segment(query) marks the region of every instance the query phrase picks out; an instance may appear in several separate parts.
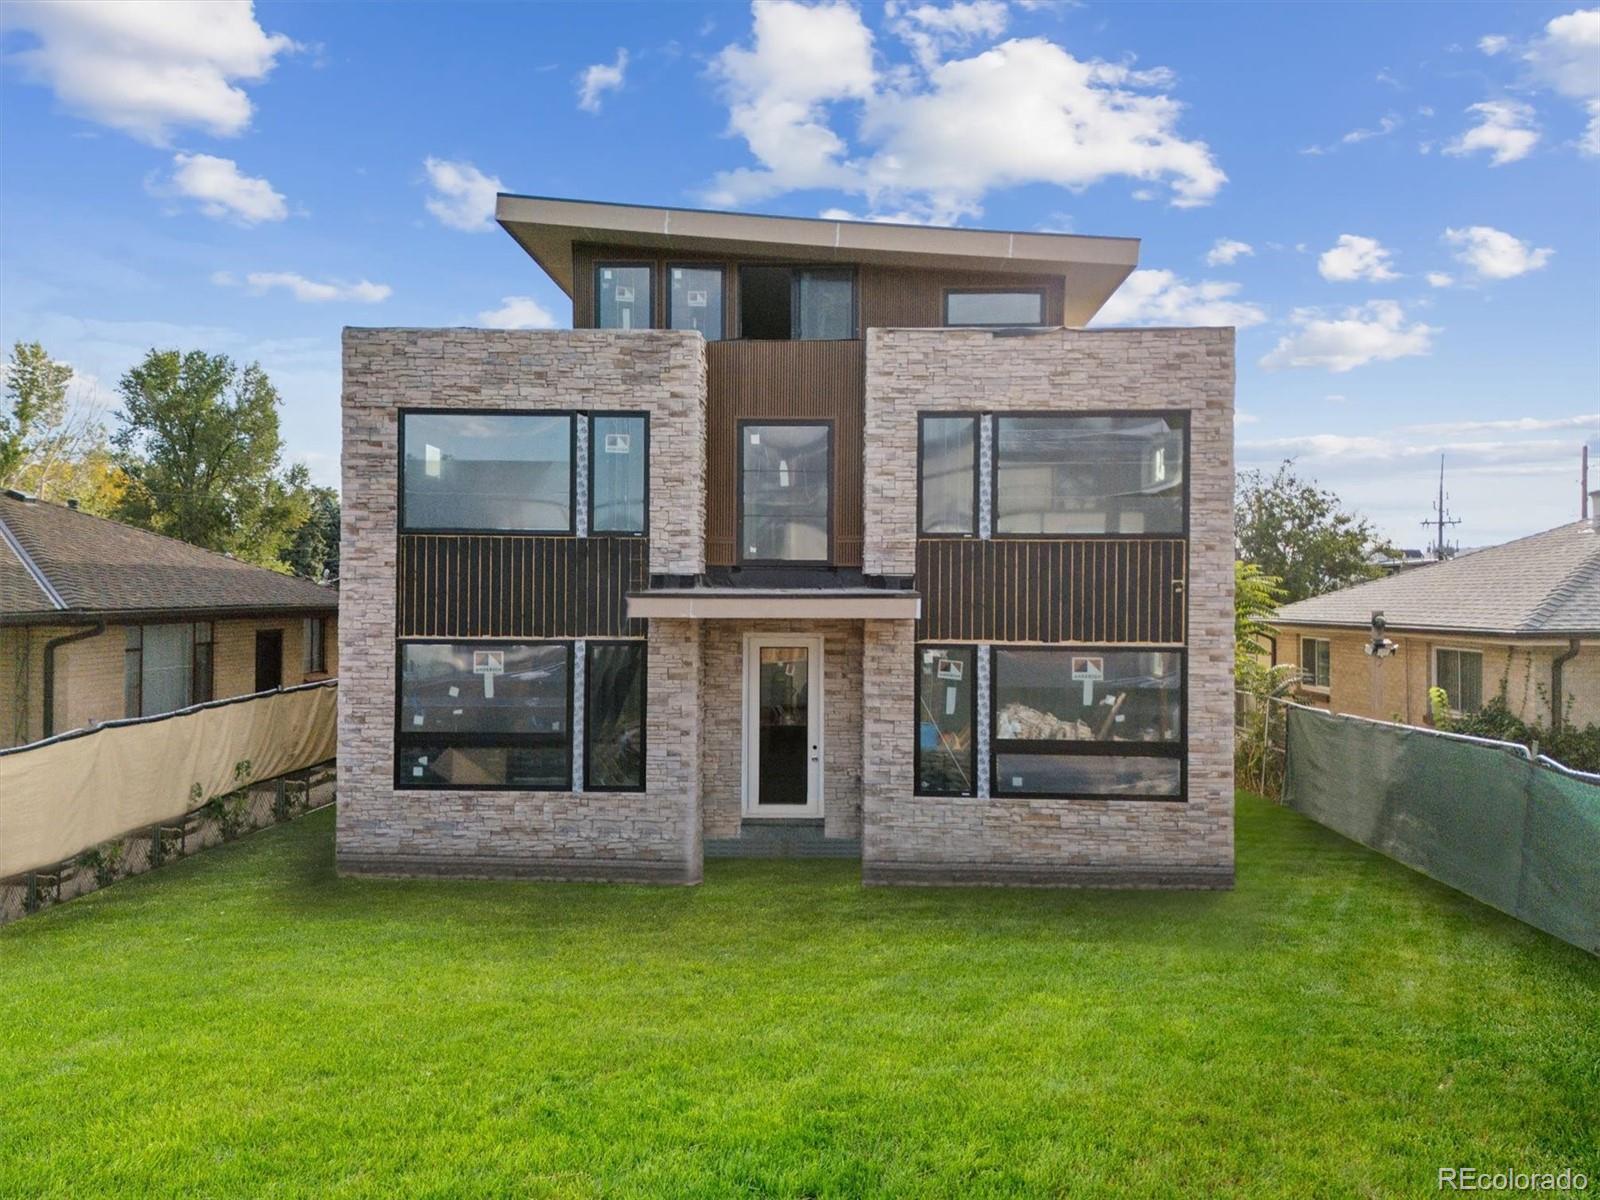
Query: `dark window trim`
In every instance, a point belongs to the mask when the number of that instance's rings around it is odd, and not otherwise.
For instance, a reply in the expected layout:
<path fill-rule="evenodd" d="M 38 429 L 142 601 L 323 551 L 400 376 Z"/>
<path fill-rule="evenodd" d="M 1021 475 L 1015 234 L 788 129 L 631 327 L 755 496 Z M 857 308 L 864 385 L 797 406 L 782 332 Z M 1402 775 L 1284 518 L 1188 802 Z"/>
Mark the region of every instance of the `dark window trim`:
<path fill-rule="evenodd" d="M 672 259 L 665 259 L 662 265 L 662 275 L 663 303 L 665 328 L 673 330 L 671 306 L 671 272 L 675 269 L 716 271 L 721 277 L 721 327 L 719 340 L 730 340 L 730 290 L 728 285 L 730 264 L 725 261 L 697 262 Z M 598 287 L 596 293 L 596 319 L 598 319 Z"/>
<path fill-rule="evenodd" d="M 588 422 L 587 501 L 587 529 L 590 537 L 648 538 L 650 527 L 650 412 L 643 410 L 597 410 L 577 414 Z M 638 531 L 597 530 L 595 523 L 595 478 L 596 444 L 594 421 L 596 417 L 605 418 L 622 417 L 643 419 L 644 425 L 644 528 Z"/>
<path fill-rule="evenodd" d="M 128 630 L 137 631 L 138 641 L 136 645 L 129 642 L 125 632 L 124 669 L 124 702 L 125 718 L 143 717 L 142 681 L 143 675 L 143 623 L 127 626 Z"/>
<path fill-rule="evenodd" d="M 976 540 L 980 535 L 981 486 L 980 482 L 981 424 L 985 414 L 979 411 L 967 410 L 919 410 L 917 434 L 917 537 L 923 539 Z M 970 533 L 933 533 L 925 530 L 923 504 L 924 423 L 930 419 L 969 419 L 973 425 L 972 501 L 973 527 Z"/>
<path fill-rule="evenodd" d="M 308 616 L 303 619 L 303 631 L 302 635 L 305 640 L 302 657 L 304 674 L 326 673 L 326 619 L 319 616 Z"/>
<path fill-rule="evenodd" d="M 587 415 L 580 409 L 516 409 L 471 407 L 426 406 L 422 407 L 402 407 L 397 410 L 397 436 L 396 493 L 397 529 L 400 534 L 443 534 L 575 536 L 577 507 L 577 421 Z M 405 503 L 406 419 L 412 415 L 438 416 L 564 417 L 569 419 L 569 519 L 566 528 L 409 527 L 406 520 Z"/>
<path fill-rule="evenodd" d="M 124 670 L 124 719 L 144 717 L 143 694 L 144 629 L 156 626 L 188 626 L 190 630 L 190 648 L 187 703 L 175 712 L 200 704 L 209 703 L 215 698 L 216 621 L 208 619 L 196 621 L 147 621 L 131 623 L 124 628 L 138 632 L 138 645 L 130 645 L 125 641 L 123 660 Z M 202 676 L 199 646 L 210 645 L 211 651 Z M 198 634 L 201 627 L 209 628 L 210 635 L 206 642 L 201 643 Z M 135 700 L 138 711 L 129 712 L 130 700 Z M 200 698 L 202 678 L 204 682 L 204 699 Z M 147 714 L 157 716 L 165 714 Z"/>
<path fill-rule="evenodd" d="M 215 621 L 191 621 L 190 704 L 205 703 L 215 698 L 215 673 L 216 639 Z M 201 649 L 202 644 L 209 647 L 203 674 L 204 686 L 202 690 Z M 199 632 L 203 626 L 210 632 L 205 642 L 200 641 Z M 203 690 L 204 698 L 200 698 Z"/>
<path fill-rule="evenodd" d="M 790 271 L 791 313 L 789 341 L 820 341 L 835 342 L 862 340 L 860 301 L 860 275 L 858 267 L 854 264 L 815 262 L 794 262 L 750 260 L 737 262 L 735 266 L 740 275 L 738 314 L 733 326 L 734 337 L 729 340 L 752 341 L 774 341 L 780 339 L 751 339 L 744 336 L 743 322 L 744 288 L 741 273 L 748 268 L 766 269 L 778 268 Z M 800 315 L 799 276 L 804 271 L 831 271 L 849 273 L 851 288 L 851 334 L 848 338 L 826 339 L 802 339 L 798 336 Z"/>
<path fill-rule="evenodd" d="M 573 756 L 572 719 L 574 699 L 574 639 L 525 638 L 519 639 L 460 639 L 412 637 L 396 639 L 394 657 L 392 772 L 394 790 L 542 793 L 572 793 L 572 772 Z M 469 645 L 475 648 L 492 648 L 498 646 L 561 645 L 566 651 L 566 715 L 564 735 L 508 733 L 451 733 L 428 735 L 414 735 L 402 727 L 404 646 L 413 645 Z M 507 784 L 472 784 L 418 783 L 401 777 L 400 750 L 409 740 L 448 745 L 535 747 L 565 744 L 567 777 L 565 786 L 534 786 Z"/>
<path fill-rule="evenodd" d="M 615 793 L 644 793 L 648 791 L 649 777 L 648 752 L 649 684 L 649 652 L 645 639 L 585 638 L 585 711 L 583 749 L 584 792 Z M 596 646 L 637 646 L 643 658 L 643 676 L 641 682 L 640 734 L 641 775 L 642 781 L 638 786 L 616 786 L 596 787 L 591 784 L 591 747 L 592 723 L 590 719 L 589 702 L 594 652 Z"/>
<path fill-rule="evenodd" d="M 737 422 L 738 452 L 736 466 L 736 532 L 737 538 L 736 561 L 739 566 L 823 567 L 831 567 L 835 560 L 835 506 L 836 500 L 835 423 L 833 418 L 764 418 L 740 418 Z M 744 536 L 744 463 L 746 446 L 745 437 L 746 429 L 751 426 L 781 426 L 785 425 L 820 426 L 827 428 L 828 470 L 827 540 L 827 557 L 814 560 L 762 559 L 745 557 L 744 547 L 748 544 Z"/>
<path fill-rule="evenodd" d="M 1189 539 L 1191 530 L 1190 495 L 1192 472 L 1190 441 L 1190 409 L 1091 409 L 1066 412 L 1017 409 L 987 411 L 986 415 L 995 418 L 990 486 L 992 540 L 1070 541 L 1075 540 L 1154 540 Z M 1184 470 L 1182 504 L 1182 525 L 1180 530 L 1167 532 L 1119 533 L 999 533 L 999 490 L 1001 463 L 999 420 L 1009 418 L 1069 420 L 1076 418 L 1101 418 L 1105 417 L 1147 417 L 1176 418 L 1179 422 L 1183 443 Z"/>
<path fill-rule="evenodd" d="M 989 287 L 948 287 L 943 290 L 941 301 L 942 325 L 946 328 L 969 328 L 984 329 L 1011 328 L 1026 329 L 1049 328 L 1046 319 L 1048 300 L 1045 287 L 1015 287 L 993 286 Z M 1018 294 L 1037 295 L 1040 302 L 1040 316 L 1038 322 L 973 322 L 951 323 L 949 311 L 949 300 L 952 295 L 991 295 L 996 294 L 1009 295 Z"/>
<path fill-rule="evenodd" d="M 975 643 L 919 642 L 914 645 L 915 676 L 913 726 L 914 736 L 914 762 L 913 795 L 929 797 L 952 797 L 971 798 L 977 795 L 978 766 L 977 705 L 978 686 L 976 677 L 978 647 Z M 967 664 L 972 673 L 971 687 L 969 691 L 969 722 L 973 735 L 968 755 L 969 776 L 973 784 L 971 790 L 939 790 L 923 787 L 921 767 L 923 757 L 920 733 L 922 714 L 922 655 L 929 650 L 961 650 L 967 653 Z"/>
<path fill-rule="evenodd" d="M 646 269 L 649 273 L 649 283 L 647 287 L 647 297 L 649 304 L 648 320 L 645 326 L 631 328 L 627 333 L 639 329 L 653 329 L 660 328 L 657 315 L 660 307 L 657 295 L 659 278 L 658 259 L 625 260 L 597 260 L 593 263 L 592 328 L 596 330 L 607 329 L 600 324 L 601 291 L 600 286 L 601 278 L 600 274 L 603 269 L 632 268 Z M 615 327 L 611 327 L 611 331 L 616 331 Z"/>
<path fill-rule="evenodd" d="M 1152 648 L 1122 644 L 1061 643 L 1044 646 L 991 643 L 991 660 L 989 676 L 989 758 L 991 798 L 999 799 L 1041 799 L 1117 801 L 1144 803 L 1187 803 L 1189 763 L 1188 648 Z M 1134 742 L 998 739 L 998 710 L 999 651 L 1065 653 L 1122 652 L 1176 654 L 1180 656 L 1180 685 L 1179 698 L 1180 738 L 1175 742 Z M 1000 787 L 999 759 L 1002 754 L 1044 754 L 1062 756 L 1175 758 L 1181 763 L 1177 795 L 1161 796 L 1120 793 L 1095 793 L 1067 794 L 1052 792 L 1015 791 Z"/>

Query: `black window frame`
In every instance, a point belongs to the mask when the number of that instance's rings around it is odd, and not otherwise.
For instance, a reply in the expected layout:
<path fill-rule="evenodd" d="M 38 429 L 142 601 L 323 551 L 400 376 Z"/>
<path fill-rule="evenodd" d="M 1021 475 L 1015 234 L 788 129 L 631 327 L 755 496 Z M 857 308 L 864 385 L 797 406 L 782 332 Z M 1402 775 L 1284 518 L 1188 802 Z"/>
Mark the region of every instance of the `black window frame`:
<path fill-rule="evenodd" d="M 1312 635 L 1301 635 L 1299 639 L 1299 658 L 1300 682 L 1302 686 L 1319 691 L 1331 691 L 1332 672 L 1331 638 Z M 1326 647 L 1327 677 L 1326 682 L 1317 682 L 1315 678 L 1317 660 L 1313 650 L 1313 666 L 1308 679 L 1305 665 L 1307 648 L 1319 644 Z"/>
<path fill-rule="evenodd" d="M 964 410 L 918 410 L 917 443 L 917 535 L 919 539 L 975 540 L 980 536 L 982 422 L 986 414 L 980 411 Z M 925 421 L 967 419 L 973 423 L 973 457 L 971 486 L 973 520 L 971 533 L 928 532 L 924 526 L 924 480 L 923 476 L 925 433 Z"/>
<path fill-rule="evenodd" d="M 948 642 L 915 643 L 914 676 L 913 749 L 913 796 L 970 798 L 978 796 L 978 692 L 977 669 L 978 649 L 975 644 Z M 923 753 L 920 732 L 923 696 L 922 687 L 922 655 L 928 651 L 964 651 L 967 656 L 967 664 L 972 673 L 969 694 L 969 724 L 972 731 L 972 742 L 968 753 L 969 777 L 973 782 L 970 790 L 924 788 L 922 772 Z"/>
<path fill-rule="evenodd" d="M 806 262 L 798 263 L 747 261 L 736 264 L 739 280 L 737 320 L 734 325 L 735 340 L 750 341 L 812 341 L 833 342 L 861 340 L 860 272 L 855 264 Z M 803 339 L 798 336 L 800 316 L 800 275 L 808 271 L 826 271 L 848 274 L 851 288 L 850 335 L 844 338 L 816 339 Z M 744 297 L 743 272 L 748 269 L 783 269 L 790 275 L 790 336 L 786 339 L 751 339 L 744 336 Z"/>
<path fill-rule="evenodd" d="M 721 315 L 719 336 L 716 340 L 730 340 L 731 290 L 729 286 L 730 265 L 725 261 L 702 262 L 675 260 L 665 260 L 662 270 L 663 311 L 664 329 L 673 330 L 671 304 L 671 271 L 676 270 L 716 271 L 721 277 Z M 595 299 L 597 321 L 599 297 L 597 289 Z"/>
<path fill-rule="evenodd" d="M 1188 803 L 1189 690 L 1188 647 L 1151 647 L 1124 643 L 1027 645 L 992 644 L 989 677 L 989 744 L 990 796 L 996 799 L 1035 799 L 1113 801 L 1178 804 Z M 1000 674 L 999 653 L 1158 653 L 1179 655 L 1179 703 L 1180 737 L 1173 742 L 999 739 L 998 687 Z M 1063 793 L 1014 790 L 1000 786 L 999 759 L 1002 754 L 1033 754 L 1057 756 L 1177 759 L 1180 764 L 1178 794 L 1157 796 L 1122 793 Z"/>
<path fill-rule="evenodd" d="M 585 420 L 588 446 L 586 469 L 587 473 L 586 504 L 586 527 L 590 537 L 613 537 L 648 538 L 651 524 L 650 500 L 651 496 L 650 475 L 650 413 L 645 410 L 591 410 L 576 415 Z M 644 423 L 643 444 L 644 464 L 643 527 L 640 531 L 597 530 L 595 523 L 595 486 L 596 439 L 594 425 L 595 418 L 640 418 Z"/>
<path fill-rule="evenodd" d="M 592 267 L 592 301 L 591 328 L 598 331 L 617 332 L 629 332 L 659 328 L 658 315 L 661 306 L 658 298 L 659 284 L 658 259 L 629 260 L 597 260 Z M 606 327 L 601 325 L 601 270 L 620 268 L 634 268 L 645 269 L 649 274 L 649 281 L 646 291 L 649 307 L 647 324 L 623 330 L 619 327 Z"/>
<path fill-rule="evenodd" d="M 212 702 L 215 698 L 215 654 L 216 638 L 215 621 L 214 620 L 137 622 L 124 626 L 124 719 L 131 719 L 183 711 L 196 705 Z M 152 714 L 145 713 L 143 692 L 144 630 L 150 626 L 188 625 L 190 629 L 189 666 L 186 703 L 178 708 Z M 199 636 L 202 629 L 208 634 L 203 642 Z M 199 650 L 203 644 L 209 652 L 203 654 Z"/>
<path fill-rule="evenodd" d="M 836 552 L 835 508 L 837 498 L 837 476 L 835 422 L 833 418 L 790 417 L 780 418 L 747 417 L 736 421 L 738 452 L 736 460 L 736 564 L 742 567 L 828 568 L 834 563 Z M 745 556 L 744 513 L 745 495 L 744 491 L 746 432 L 750 426 L 821 426 L 827 429 L 828 467 L 827 553 L 824 559 L 810 560 L 749 558 Z"/>
<path fill-rule="evenodd" d="M 302 674 L 326 674 L 326 617 L 319 615 L 303 617 L 302 632 Z"/>
<path fill-rule="evenodd" d="M 941 301 L 942 327 L 957 329 L 967 328 L 978 329 L 1030 329 L 1049 328 L 1046 319 L 1048 300 L 1045 287 L 1014 287 L 992 286 L 988 287 L 960 287 L 944 289 Z M 950 318 L 950 298 L 954 295 L 998 295 L 1036 295 L 1039 300 L 1039 320 L 1035 322 L 969 322 L 953 323 Z"/>
<path fill-rule="evenodd" d="M 573 792 L 572 780 L 574 757 L 572 726 L 574 691 L 575 639 L 524 638 L 476 639 L 455 639 L 432 637 L 410 637 L 396 639 L 394 653 L 392 768 L 394 790 L 424 791 L 503 792 L 569 794 Z M 564 647 L 566 655 L 566 715 L 565 719 L 566 783 L 562 787 L 518 785 L 506 783 L 484 784 L 419 783 L 401 773 L 401 749 L 407 740 L 482 746 L 525 746 L 542 744 L 529 739 L 544 739 L 543 744 L 554 744 L 553 735 L 505 734 L 410 734 L 402 725 L 404 647 L 417 644 L 464 646 L 480 649 L 514 646 L 557 645 Z"/>
<path fill-rule="evenodd" d="M 1189 539 L 1191 530 L 1191 486 L 1192 478 L 1190 409 L 1090 409 L 1073 411 L 1008 409 L 990 411 L 984 414 L 994 419 L 991 454 L 990 486 L 991 538 L 997 540 L 1064 541 L 1077 540 L 1154 540 Z M 1066 420 L 1092 418 L 1147 418 L 1178 419 L 1183 447 L 1182 521 L 1180 530 L 1155 532 L 1044 532 L 1002 533 L 999 529 L 1000 514 L 999 495 L 1001 468 L 1001 452 L 1000 421 L 1008 418 L 1038 420 Z"/>
<path fill-rule="evenodd" d="M 588 414 L 578 409 L 538 409 L 431 406 L 401 407 L 397 412 L 396 515 L 398 533 L 403 534 L 436 534 L 519 535 L 575 535 L 577 524 L 577 422 Z M 478 416 L 538 418 L 565 417 L 569 420 L 569 439 L 568 522 L 566 527 L 516 528 L 454 526 L 450 527 L 412 527 L 408 524 L 405 504 L 406 434 L 407 417 L 414 416 Z"/>
<path fill-rule="evenodd" d="M 598 638 L 585 640 L 585 701 L 583 747 L 583 791 L 587 793 L 644 793 L 648 791 L 649 777 L 648 748 L 649 692 L 649 654 L 647 641 L 639 638 Z M 591 751 L 593 724 L 590 719 L 590 704 L 593 661 L 596 647 L 636 646 L 643 658 L 642 667 L 640 714 L 640 783 L 636 786 L 595 786 L 592 781 L 591 768 Z"/>

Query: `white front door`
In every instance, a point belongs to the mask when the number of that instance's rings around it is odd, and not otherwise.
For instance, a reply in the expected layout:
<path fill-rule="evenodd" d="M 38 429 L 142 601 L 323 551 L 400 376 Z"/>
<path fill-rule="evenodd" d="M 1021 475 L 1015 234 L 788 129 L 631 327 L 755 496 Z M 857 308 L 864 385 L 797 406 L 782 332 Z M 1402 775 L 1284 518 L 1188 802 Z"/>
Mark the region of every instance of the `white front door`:
<path fill-rule="evenodd" d="M 747 634 L 744 641 L 743 809 L 745 816 L 814 818 L 822 815 L 822 730 L 823 640 L 819 635 Z"/>

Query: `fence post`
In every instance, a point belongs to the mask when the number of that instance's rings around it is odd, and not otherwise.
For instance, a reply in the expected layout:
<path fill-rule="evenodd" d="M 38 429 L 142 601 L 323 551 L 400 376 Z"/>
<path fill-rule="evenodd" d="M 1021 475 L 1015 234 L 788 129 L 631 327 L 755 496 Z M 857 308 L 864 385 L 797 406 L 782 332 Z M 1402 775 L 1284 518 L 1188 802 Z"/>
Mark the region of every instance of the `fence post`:
<path fill-rule="evenodd" d="M 280 776 L 274 782 L 275 793 L 273 810 L 275 821 L 282 822 L 288 818 L 288 804 L 285 777 Z"/>

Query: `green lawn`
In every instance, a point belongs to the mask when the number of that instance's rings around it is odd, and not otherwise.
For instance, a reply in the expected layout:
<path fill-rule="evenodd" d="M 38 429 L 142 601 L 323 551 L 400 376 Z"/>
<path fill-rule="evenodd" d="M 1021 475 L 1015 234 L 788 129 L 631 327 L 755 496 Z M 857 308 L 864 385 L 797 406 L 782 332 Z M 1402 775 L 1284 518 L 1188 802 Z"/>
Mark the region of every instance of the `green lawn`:
<path fill-rule="evenodd" d="M 0 1196 L 917 1195 L 1433 1195 L 1439 1165 L 1584 1171 L 1600 1186 L 1600 962 L 1277 808 L 1244 796 L 1238 820 L 1238 890 L 1226 894 L 861 889 L 854 863 L 712 861 L 702 888 L 339 880 L 333 873 L 331 812 L 273 829 L 0 930 Z"/>

